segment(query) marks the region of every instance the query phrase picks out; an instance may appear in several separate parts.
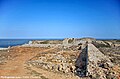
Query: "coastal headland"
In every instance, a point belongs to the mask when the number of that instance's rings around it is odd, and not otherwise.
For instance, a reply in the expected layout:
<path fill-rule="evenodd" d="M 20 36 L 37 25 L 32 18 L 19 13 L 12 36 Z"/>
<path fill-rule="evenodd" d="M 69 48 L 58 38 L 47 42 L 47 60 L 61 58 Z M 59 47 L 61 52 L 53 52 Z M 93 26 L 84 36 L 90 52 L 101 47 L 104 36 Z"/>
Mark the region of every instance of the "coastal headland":
<path fill-rule="evenodd" d="M 120 41 L 118 40 L 97 40 L 93 38 L 67 38 L 63 40 L 36 40 L 30 41 L 28 42 L 30 43 L 17 46 L 10 47 L 6 49 L 3 50 L 2 48 L 0 51 L 0 79 L 12 78 L 29 79 L 120 79 Z"/>

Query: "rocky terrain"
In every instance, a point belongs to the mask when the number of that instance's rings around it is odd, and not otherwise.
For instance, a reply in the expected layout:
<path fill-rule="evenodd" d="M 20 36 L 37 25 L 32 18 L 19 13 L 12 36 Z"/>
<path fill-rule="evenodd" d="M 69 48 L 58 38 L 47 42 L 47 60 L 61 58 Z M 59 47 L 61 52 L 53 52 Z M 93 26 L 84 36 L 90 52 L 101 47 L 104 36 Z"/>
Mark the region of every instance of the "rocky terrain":
<path fill-rule="evenodd" d="M 106 76 L 111 78 L 113 76 L 114 78 L 113 74 L 111 73 L 113 72 L 115 76 L 116 75 L 120 76 L 120 45 L 119 47 L 120 43 L 119 40 L 102 40 L 100 41 L 100 40 L 93 43 L 105 56 L 108 56 L 105 58 L 109 58 L 109 59 L 114 65 L 110 71 L 109 72 L 108 76 Z M 108 69 L 107 65 L 103 65 L 106 66 Z M 112 74 L 112 76 L 109 75 L 111 75 Z"/>
<path fill-rule="evenodd" d="M 1 65 L 5 63 L 5 62 L 9 57 L 9 55 L 5 55 L 9 53 L 8 52 L 7 50 L 0 50 L 0 63 Z"/>
<path fill-rule="evenodd" d="M 43 52 L 39 54 L 35 57 L 29 60 L 27 64 L 34 66 L 38 67 L 36 68 L 41 68 L 55 72 L 59 71 L 57 72 L 68 73 L 73 73 L 75 69 L 76 54 L 78 52 L 70 51 L 57 51 L 55 52 L 50 51 L 46 52 Z"/>
<path fill-rule="evenodd" d="M 101 42 L 97 42 L 93 44 L 105 55 L 109 57 L 112 62 L 116 65 L 120 66 L 120 48 L 119 44 L 120 46 L 120 41 L 118 40 L 112 40 L 114 41 L 110 40 L 105 41 L 107 40 L 104 40 L 104 42 L 103 40 L 101 44 Z"/>
<path fill-rule="evenodd" d="M 120 56 L 120 49 L 118 41 L 109 41 L 97 40 L 90 38 L 75 39 L 73 38 L 66 38 L 68 39 L 60 40 L 48 40 L 36 41 L 38 40 L 32 41 L 30 41 L 29 44 L 24 44 L 26 45 L 12 47 L 6 50 L 0 50 L 0 76 L 4 76 L 0 78 L 1 79 L 6 79 L 3 77 L 7 76 L 18 77 L 22 79 L 26 78 L 33 79 L 119 79 L 120 77 L 120 64 L 119 60 Z"/>

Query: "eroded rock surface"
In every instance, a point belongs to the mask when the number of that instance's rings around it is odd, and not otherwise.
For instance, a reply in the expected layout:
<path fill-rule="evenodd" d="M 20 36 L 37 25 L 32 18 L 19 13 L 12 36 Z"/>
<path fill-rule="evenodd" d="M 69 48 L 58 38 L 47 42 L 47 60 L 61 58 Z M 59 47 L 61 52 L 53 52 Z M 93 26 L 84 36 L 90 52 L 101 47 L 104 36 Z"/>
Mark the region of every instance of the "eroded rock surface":
<path fill-rule="evenodd" d="M 41 68 L 52 71 L 56 72 L 69 73 L 67 74 L 72 73 L 74 73 L 75 68 L 76 54 L 78 52 L 70 51 L 72 52 L 65 51 L 51 52 L 47 51 L 49 52 L 45 52 L 38 54 L 39 55 L 35 57 L 29 61 L 28 60 L 28 64 L 32 65 L 33 66 L 37 66 L 35 67 Z"/>
<path fill-rule="evenodd" d="M 88 76 L 92 77 L 91 78 L 103 79 L 107 79 L 118 78 L 116 77 L 117 73 L 116 75 L 112 70 L 112 69 L 114 66 L 114 65 L 107 56 L 106 56 L 101 52 L 92 44 L 88 44 L 88 67 L 87 65 L 88 72 Z M 111 78 L 108 78 L 109 77 Z"/>
<path fill-rule="evenodd" d="M 0 72 L 4 72 L 2 71 L 9 68 L 10 70 L 5 71 L 5 73 L 0 73 L 2 75 L 7 75 L 5 74 L 14 75 L 34 75 L 41 76 L 41 78 L 45 78 L 56 79 L 59 75 L 59 78 L 57 79 L 117 79 L 119 77 L 120 73 L 119 61 L 117 62 L 118 61 L 113 62 L 114 60 L 112 62 L 112 57 L 119 59 L 119 50 L 120 52 L 119 46 L 112 47 L 108 41 L 98 41 L 97 43 L 97 40 L 89 38 L 90 39 L 84 39 L 86 38 L 82 39 L 66 39 L 67 43 L 61 44 L 64 42 L 62 41 L 47 41 L 31 41 L 30 44 L 20 46 L 12 47 L 11 46 L 10 50 L 4 52 L 3 50 L 1 54 L 0 55 L 0 63 L 7 60 L 7 63 L 1 65 L 0 64 L 1 68 Z M 98 46 L 98 48 L 91 43 L 96 42 Z M 27 74 L 29 69 L 30 73 L 29 71 L 30 74 Z M 15 72 L 14 74 L 9 72 Z M 105 53 L 108 52 L 110 53 Z M 102 53 L 101 51 L 102 49 Z M 23 72 L 24 70 L 24 74 Z M 50 77 L 49 75 L 50 73 Z"/>

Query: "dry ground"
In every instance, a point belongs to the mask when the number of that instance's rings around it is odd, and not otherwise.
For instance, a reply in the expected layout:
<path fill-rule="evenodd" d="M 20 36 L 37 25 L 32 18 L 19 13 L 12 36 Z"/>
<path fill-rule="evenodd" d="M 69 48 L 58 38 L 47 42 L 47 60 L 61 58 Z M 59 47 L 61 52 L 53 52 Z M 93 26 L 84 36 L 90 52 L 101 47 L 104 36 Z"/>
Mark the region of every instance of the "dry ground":
<path fill-rule="evenodd" d="M 27 61 L 35 56 L 41 52 L 46 52 L 54 49 L 56 48 L 52 48 L 46 49 L 46 48 L 30 47 L 14 47 L 12 48 L 8 51 L 7 56 L 9 56 L 8 60 L 6 60 L 6 63 L 0 65 L 0 79 L 6 79 L 1 77 L 19 77 L 15 79 L 21 78 L 19 79 L 24 79 L 29 78 L 34 79 L 39 77 L 39 79 L 78 79 L 78 77 L 70 76 L 66 76 L 63 74 L 59 74 L 52 72 L 47 71 L 42 69 L 38 69 L 33 67 L 29 67 L 26 65 L 26 61 Z"/>

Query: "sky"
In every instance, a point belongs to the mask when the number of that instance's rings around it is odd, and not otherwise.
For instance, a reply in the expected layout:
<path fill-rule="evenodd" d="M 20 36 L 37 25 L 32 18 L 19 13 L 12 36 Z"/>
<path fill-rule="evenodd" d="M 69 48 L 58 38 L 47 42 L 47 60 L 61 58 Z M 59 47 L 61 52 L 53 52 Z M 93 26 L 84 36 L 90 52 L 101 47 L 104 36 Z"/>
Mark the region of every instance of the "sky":
<path fill-rule="evenodd" d="M 31 39 L 38 38 L 75 38 L 90 37 L 102 39 L 120 39 L 120 1 L 118 0 L 0 0 L 0 39 L 4 39 L 5 38 L 10 39 L 14 38 L 15 39 L 22 39 L 27 38 Z"/>

